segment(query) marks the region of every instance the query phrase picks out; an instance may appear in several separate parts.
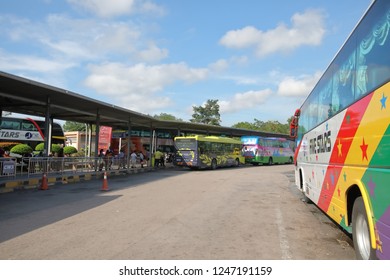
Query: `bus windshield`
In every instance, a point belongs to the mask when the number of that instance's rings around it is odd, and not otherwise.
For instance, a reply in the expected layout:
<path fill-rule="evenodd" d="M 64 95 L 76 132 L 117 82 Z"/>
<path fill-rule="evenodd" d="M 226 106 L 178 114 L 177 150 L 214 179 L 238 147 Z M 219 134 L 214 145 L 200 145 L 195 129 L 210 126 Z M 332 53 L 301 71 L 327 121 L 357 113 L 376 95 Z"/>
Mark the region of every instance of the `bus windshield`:
<path fill-rule="evenodd" d="M 175 144 L 176 149 L 179 150 L 196 150 L 197 145 L 196 144 L 196 140 L 194 139 L 176 139 Z"/>

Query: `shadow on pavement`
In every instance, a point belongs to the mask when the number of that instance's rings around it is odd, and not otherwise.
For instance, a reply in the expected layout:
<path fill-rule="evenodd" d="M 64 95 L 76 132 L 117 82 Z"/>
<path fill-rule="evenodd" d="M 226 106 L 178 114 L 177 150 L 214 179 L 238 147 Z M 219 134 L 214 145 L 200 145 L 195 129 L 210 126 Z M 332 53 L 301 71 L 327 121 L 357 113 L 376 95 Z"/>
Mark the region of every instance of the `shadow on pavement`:
<path fill-rule="evenodd" d="M 171 176 L 183 175 L 183 172 L 177 172 L 173 169 L 161 170 L 130 175 L 112 176 L 107 179 L 108 187 L 108 191 L 102 191 L 103 187 L 103 179 L 99 179 L 88 181 L 61 185 L 49 186 L 49 190 L 25 190 L 2 194 L 0 196 L 0 243 L 59 221 L 111 202 L 122 196 L 114 192 L 123 189 L 137 187 L 142 187 L 142 184 L 148 183 Z"/>

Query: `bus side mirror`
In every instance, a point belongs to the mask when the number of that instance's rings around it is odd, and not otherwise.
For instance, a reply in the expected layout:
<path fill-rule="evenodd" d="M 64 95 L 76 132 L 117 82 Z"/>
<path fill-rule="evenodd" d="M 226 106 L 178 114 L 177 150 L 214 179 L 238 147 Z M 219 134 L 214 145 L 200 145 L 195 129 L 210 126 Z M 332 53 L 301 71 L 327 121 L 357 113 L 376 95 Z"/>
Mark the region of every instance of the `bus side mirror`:
<path fill-rule="evenodd" d="M 297 122 L 295 118 L 291 121 L 290 126 L 290 137 L 295 138 L 296 138 Z"/>
<path fill-rule="evenodd" d="M 291 121 L 290 126 L 290 135 L 292 138 L 296 138 L 297 137 L 298 121 L 300 114 L 300 109 L 297 109 L 294 115 L 294 116 Z"/>

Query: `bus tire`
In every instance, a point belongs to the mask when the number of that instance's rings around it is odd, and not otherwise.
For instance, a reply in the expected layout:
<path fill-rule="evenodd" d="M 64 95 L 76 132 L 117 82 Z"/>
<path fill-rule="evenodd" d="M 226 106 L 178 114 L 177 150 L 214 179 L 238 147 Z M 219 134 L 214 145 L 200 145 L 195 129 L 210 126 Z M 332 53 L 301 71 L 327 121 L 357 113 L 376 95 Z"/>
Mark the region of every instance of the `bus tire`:
<path fill-rule="evenodd" d="M 239 167 L 240 163 L 239 159 L 237 158 L 236 157 L 235 163 L 235 167 Z"/>
<path fill-rule="evenodd" d="M 371 246 L 371 242 L 370 233 L 368 225 L 368 220 L 364 204 L 362 197 L 358 197 L 355 201 L 353 205 L 352 218 L 352 231 L 353 241 L 356 257 L 357 259 L 362 260 L 372 260 L 376 259 L 376 255 L 375 251 Z"/>
<path fill-rule="evenodd" d="M 212 159 L 211 165 L 211 169 L 214 170 L 217 168 L 217 163 L 216 159 Z"/>
<path fill-rule="evenodd" d="M 270 166 L 273 165 L 273 160 L 271 156 L 268 161 L 268 165 Z"/>

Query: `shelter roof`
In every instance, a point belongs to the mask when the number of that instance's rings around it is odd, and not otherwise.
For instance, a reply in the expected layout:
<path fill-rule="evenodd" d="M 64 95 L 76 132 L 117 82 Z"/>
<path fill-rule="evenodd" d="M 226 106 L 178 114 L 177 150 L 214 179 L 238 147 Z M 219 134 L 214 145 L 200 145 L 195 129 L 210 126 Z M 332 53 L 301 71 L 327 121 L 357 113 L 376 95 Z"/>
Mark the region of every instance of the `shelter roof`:
<path fill-rule="evenodd" d="M 84 123 L 96 124 L 99 116 L 99 124 L 117 129 L 127 130 L 130 122 L 132 128 L 179 130 L 182 132 L 205 134 L 233 136 L 251 135 L 283 137 L 287 137 L 287 135 L 272 133 L 268 133 L 250 130 L 219 126 L 207 125 L 188 122 L 170 121 L 159 120 L 147 115 L 81 95 L 77 93 L 42 83 L 0 71 L 0 110 L 42 117 L 46 116 L 47 108 L 49 108 L 50 116 L 54 119 Z"/>

